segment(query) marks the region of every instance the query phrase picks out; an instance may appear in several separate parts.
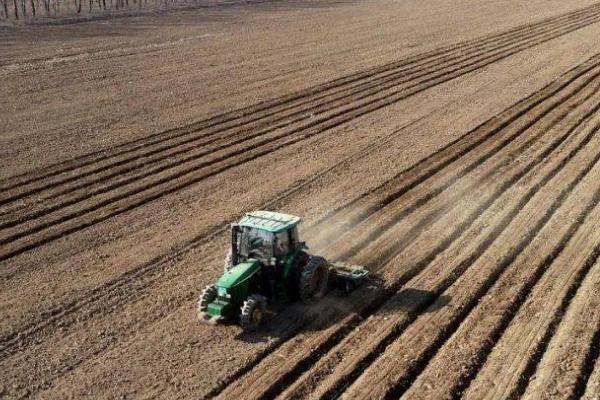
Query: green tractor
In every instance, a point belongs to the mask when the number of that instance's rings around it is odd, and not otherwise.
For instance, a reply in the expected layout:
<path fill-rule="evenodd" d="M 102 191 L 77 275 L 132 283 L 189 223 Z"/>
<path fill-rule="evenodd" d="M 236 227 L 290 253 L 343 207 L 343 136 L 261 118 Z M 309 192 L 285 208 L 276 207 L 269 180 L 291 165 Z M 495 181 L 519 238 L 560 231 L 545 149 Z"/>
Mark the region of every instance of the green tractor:
<path fill-rule="evenodd" d="M 277 302 L 289 302 L 298 299 L 306 303 L 315 303 L 322 299 L 332 285 L 337 285 L 346 290 L 351 290 L 362 283 L 369 273 L 364 268 L 340 263 L 330 263 L 322 257 L 309 254 L 307 245 L 300 240 L 298 232 L 299 217 L 268 211 L 255 211 L 245 215 L 240 222 L 231 226 L 231 245 L 225 261 L 224 272 L 215 285 L 209 285 L 203 290 L 198 303 L 199 320 L 209 323 L 213 323 L 238 317 L 240 325 L 245 329 L 257 328 L 263 322 L 268 303 Z"/>

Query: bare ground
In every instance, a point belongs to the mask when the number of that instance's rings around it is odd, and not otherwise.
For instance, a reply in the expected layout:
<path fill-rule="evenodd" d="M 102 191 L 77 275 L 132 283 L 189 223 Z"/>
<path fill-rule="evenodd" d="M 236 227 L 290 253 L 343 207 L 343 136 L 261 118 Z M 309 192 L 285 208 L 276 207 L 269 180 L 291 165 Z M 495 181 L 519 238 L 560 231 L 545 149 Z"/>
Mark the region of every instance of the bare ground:
<path fill-rule="evenodd" d="M 438 0 L 430 2 L 267 2 L 62 26 L 1 28 L 0 201 L 0 395 L 7 398 L 156 397 L 288 398 L 292 397 L 445 398 L 597 396 L 600 324 L 594 310 L 597 294 L 599 168 L 600 6 L 590 1 L 487 1 L 476 4 Z M 314 252 L 367 265 L 378 281 L 344 298 L 332 295 L 317 307 L 293 306 L 274 315 L 263 331 L 246 335 L 234 324 L 209 328 L 197 324 L 194 309 L 198 292 L 220 274 L 226 239 L 223 228 L 245 212 L 260 207 L 300 214 L 306 220 L 302 232 Z"/>

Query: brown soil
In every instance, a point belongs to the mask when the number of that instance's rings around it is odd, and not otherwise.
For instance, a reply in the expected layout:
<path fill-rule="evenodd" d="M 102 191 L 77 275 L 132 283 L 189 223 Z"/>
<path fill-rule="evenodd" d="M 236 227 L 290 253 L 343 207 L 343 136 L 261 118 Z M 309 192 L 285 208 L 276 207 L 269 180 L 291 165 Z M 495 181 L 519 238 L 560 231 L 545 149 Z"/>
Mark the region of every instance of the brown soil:
<path fill-rule="evenodd" d="M 497 0 L 477 3 L 450 0 L 386 2 L 273 2 L 227 6 L 61 26 L 0 28 L 0 127 L 0 315 L 0 398 L 160 397 L 165 398 L 333 398 L 413 398 L 598 397 L 600 317 L 597 311 L 600 195 L 600 4 L 582 0 L 571 2 Z M 196 321 L 195 304 L 201 289 L 219 276 L 225 251 L 225 226 L 248 210 L 265 208 L 304 216 L 302 233 L 315 253 L 368 266 L 374 281 L 343 298 L 334 292 L 313 308 L 296 303 L 272 315 L 267 326 L 251 335 L 232 324 L 208 327 Z"/>

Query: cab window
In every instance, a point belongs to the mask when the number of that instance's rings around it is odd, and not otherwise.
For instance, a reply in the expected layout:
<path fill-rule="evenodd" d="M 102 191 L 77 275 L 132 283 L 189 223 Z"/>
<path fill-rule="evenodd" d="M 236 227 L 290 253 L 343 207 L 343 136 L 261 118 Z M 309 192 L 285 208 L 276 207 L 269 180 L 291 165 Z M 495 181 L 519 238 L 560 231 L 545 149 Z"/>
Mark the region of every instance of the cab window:
<path fill-rule="evenodd" d="M 297 244 L 298 246 L 299 240 L 298 228 L 299 227 L 295 226 L 289 231 L 290 237 L 290 242 L 291 246 L 295 247 Z"/>
<path fill-rule="evenodd" d="M 275 251 L 276 255 L 281 256 L 286 255 L 289 251 L 290 246 L 289 239 L 289 233 L 288 231 L 284 231 L 276 234 L 275 247 Z"/>

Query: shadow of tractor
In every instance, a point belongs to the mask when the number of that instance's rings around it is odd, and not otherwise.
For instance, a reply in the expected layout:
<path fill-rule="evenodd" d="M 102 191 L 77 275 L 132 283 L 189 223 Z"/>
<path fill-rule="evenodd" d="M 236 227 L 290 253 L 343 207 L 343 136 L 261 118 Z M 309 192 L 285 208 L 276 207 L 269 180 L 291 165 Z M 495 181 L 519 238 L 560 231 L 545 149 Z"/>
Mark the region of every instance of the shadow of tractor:
<path fill-rule="evenodd" d="M 236 336 L 236 340 L 252 343 L 264 343 L 269 341 L 286 339 L 302 332 L 321 331 L 336 327 L 343 330 L 351 329 L 365 319 L 373 315 L 385 317 L 397 313 L 406 313 L 411 320 L 421 314 L 433 312 L 442 308 L 449 303 L 450 299 L 447 295 L 439 295 L 431 291 L 408 287 L 402 288 L 398 291 L 385 287 L 376 277 L 372 277 L 360 287 L 349 293 L 338 289 L 332 290 L 316 304 L 308 305 L 298 302 L 270 305 L 268 316 L 261 327 L 253 331 L 243 331 Z"/>

